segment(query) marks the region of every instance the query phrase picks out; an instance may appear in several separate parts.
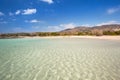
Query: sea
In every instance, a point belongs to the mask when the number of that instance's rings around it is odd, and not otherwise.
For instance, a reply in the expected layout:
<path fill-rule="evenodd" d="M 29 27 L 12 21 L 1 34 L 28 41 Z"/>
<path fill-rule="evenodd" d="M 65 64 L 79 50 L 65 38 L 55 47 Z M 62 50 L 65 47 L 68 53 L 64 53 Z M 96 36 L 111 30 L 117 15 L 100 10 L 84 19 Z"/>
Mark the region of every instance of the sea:
<path fill-rule="evenodd" d="M 7 39 L 0 39 L 0 80 L 120 80 L 120 41 L 115 40 L 95 39 L 75 38 L 71 38 L 67 37 L 69 38 L 35 38 Z"/>

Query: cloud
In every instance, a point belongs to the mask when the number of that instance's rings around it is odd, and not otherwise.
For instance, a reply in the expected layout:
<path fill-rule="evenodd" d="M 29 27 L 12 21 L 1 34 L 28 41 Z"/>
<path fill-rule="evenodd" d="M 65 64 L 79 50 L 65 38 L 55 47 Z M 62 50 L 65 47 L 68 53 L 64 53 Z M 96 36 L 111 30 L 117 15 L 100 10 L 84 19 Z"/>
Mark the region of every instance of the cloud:
<path fill-rule="evenodd" d="M 38 11 L 36 9 L 27 9 L 22 11 L 24 12 L 21 14 L 26 15 L 34 14 Z"/>
<path fill-rule="evenodd" d="M 0 12 L 0 16 L 4 16 L 4 13 Z"/>
<path fill-rule="evenodd" d="M 40 23 L 42 21 L 35 19 L 32 20 L 28 21 L 30 20 L 25 20 L 25 22 L 34 23 Z"/>
<path fill-rule="evenodd" d="M 86 27 L 91 25 L 87 24 L 83 24 L 80 26 L 86 26 Z"/>
<path fill-rule="evenodd" d="M 18 15 L 22 12 L 19 10 L 18 10 L 14 13 L 17 15 Z"/>
<path fill-rule="evenodd" d="M 35 19 L 30 21 L 32 23 L 39 23 L 40 21 Z"/>
<path fill-rule="evenodd" d="M 55 3 L 52 1 L 54 0 L 42 0 L 40 1 L 47 2 L 49 4 Z"/>
<path fill-rule="evenodd" d="M 48 31 L 58 31 L 62 30 L 62 28 L 58 26 L 48 26 Z"/>
<path fill-rule="evenodd" d="M 75 26 L 75 24 L 74 23 L 70 23 L 68 24 L 62 24 L 59 26 L 65 29 L 72 28 L 76 27 Z"/>
<path fill-rule="evenodd" d="M 41 27 L 39 26 L 32 26 L 33 29 L 39 29 Z"/>
<path fill-rule="evenodd" d="M 9 16 L 13 16 L 14 14 L 11 12 L 9 12 Z"/>
<path fill-rule="evenodd" d="M 107 12 L 109 14 L 113 14 L 119 11 L 120 11 L 120 5 L 119 7 L 113 8 L 108 9 Z"/>
<path fill-rule="evenodd" d="M 48 29 L 51 31 L 55 30 L 53 31 L 58 31 L 66 29 L 68 29 L 76 27 L 77 26 L 73 23 L 69 23 L 67 24 L 61 24 L 57 26 L 48 26 Z"/>
<path fill-rule="evenodd" d="M 105 22 L 95 25 L 98 26 L 106 25 L 115 24 L 120 24 L 120 22 L 116 21 L 107 21 L 109 22 Z"/>

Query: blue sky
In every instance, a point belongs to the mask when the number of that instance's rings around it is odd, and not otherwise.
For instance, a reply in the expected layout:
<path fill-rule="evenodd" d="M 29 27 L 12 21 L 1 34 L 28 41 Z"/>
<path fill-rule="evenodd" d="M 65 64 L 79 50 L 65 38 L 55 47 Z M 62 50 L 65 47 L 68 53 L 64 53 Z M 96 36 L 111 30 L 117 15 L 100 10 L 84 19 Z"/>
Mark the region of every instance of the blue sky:
<path fill-rule="evenodd" d="M 120 0 L 0 0 L 0 33 L 20 32 L 34 32 L 43 31 L 41 32 L 48 31 L 59 31 L 68 28 L 72 28 L 78 26 L 93 26 L 98 25 L 96 26 L 107 24 L 120 24 Z"/>

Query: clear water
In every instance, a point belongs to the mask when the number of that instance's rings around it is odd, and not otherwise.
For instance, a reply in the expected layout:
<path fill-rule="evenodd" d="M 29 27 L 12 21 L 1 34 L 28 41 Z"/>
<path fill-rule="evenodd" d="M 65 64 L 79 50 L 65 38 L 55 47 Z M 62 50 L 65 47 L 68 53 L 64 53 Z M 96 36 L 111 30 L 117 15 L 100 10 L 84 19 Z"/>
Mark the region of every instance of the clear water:
<path fill-rule="evenodd" d="M 43 38 L 39 39 L 1 39 L 0 42 L 0 80 L 120 80 L 120 41 L 104 40 L 92 39 L 88 39 L 68 38 L 50 39 L 46 39 Z"/>

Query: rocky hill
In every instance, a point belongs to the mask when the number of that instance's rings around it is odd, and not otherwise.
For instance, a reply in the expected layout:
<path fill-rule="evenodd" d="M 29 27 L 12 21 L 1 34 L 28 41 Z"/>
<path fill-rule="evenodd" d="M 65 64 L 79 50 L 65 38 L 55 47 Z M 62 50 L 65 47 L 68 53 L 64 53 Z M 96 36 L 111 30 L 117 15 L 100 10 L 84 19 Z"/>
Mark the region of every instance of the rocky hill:
<path fill-rule="evenodd" d="M 91 32 L 95 30 L 102 31 L 119 31 L 120 29 L 120 25 L 116 24 L 111 24 L 113 25 L 108 25 L 96 26 L 92 27 L 86 26 L 81 26 L 70 29 L 66 29 L 59 32 L 62 33 L 70 33 L 83 32 L 90 32 L 91 30 Z"/>
<path fill-rule="evenodd" d="M 83 26 L 81 26 L 70 29 L 66 29 L 58 32 L 41 32 L 27 33 L 10 33 L 0 34 L 0 38 L 3 38 L 1 39 L 6 38 L 20 38 L 28 36 L 28 37 L 41 36 L 41 37 L 44 36 L 59 36 L 74 35 L 78 35 L 76 36 L 85 35 L 91 35 L 89 36 L 94 35 L 98 36 L 107 35 L 120 35 L 120 25 L 116 24 L 112 24 L 114 25 L 107 25 L 97 26 L 91 27 L 87 26 L 89 27 Z"/>

